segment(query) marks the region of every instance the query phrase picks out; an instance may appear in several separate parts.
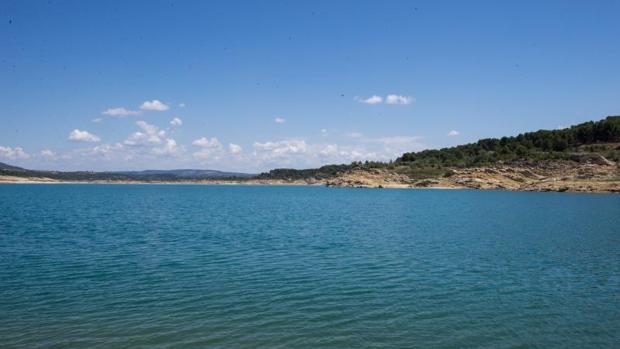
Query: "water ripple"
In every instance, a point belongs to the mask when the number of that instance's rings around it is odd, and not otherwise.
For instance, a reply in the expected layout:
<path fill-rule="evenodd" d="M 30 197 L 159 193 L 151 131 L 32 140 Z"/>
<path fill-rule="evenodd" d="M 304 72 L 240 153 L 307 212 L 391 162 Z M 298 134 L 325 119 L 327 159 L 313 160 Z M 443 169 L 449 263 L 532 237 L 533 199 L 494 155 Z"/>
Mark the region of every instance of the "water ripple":
<path fill-rule="evenodd" d="M 338 190 L 322 188 L 270 187 L 51 185 L 0 185 L 0 348 L 482 348 L 614 348 L 620 341 L 620 197 L 611 195 L 404 190 Z"/>

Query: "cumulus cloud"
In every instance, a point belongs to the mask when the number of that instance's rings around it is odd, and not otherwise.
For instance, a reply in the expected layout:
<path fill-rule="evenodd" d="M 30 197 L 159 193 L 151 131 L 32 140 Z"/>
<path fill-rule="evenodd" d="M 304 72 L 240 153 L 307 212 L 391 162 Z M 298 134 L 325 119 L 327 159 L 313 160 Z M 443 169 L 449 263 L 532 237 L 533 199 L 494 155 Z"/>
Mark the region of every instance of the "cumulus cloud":
<path fill-rule="evenodd" d="M 411 104 L 414 100 L 414 98 L 410 96 L 405 96 L 393 94 L 391 94 L 387 96 L 385 100 L 387 104 L 395 104 L 406 105 Z"/>
<path fill-rule="evenodd" d="M 182 151 L 182 147 L 177 144 L 176 140 L 175 140 L 171 138 L 165 138 L 163 146 L 159 147 L 153 148 L 152 152 L 156 155 L 174 155 L 179 153 Z"/>
<path fill-rule="evenodd" d="M 174 127 L 181 126 L 183 124 L 182 120 L 178 117 L 174 117 L 170 122 L 170 125 Z"/>
<path fill-rule="evenodd" d="M 280 124 L 282 124 L 286 122 L 286 120 L 285 119 L 280 117 L 277 117 L 274 119 L 275 123 Z"/>
<path fill-rule="evenodd" d="M 97 154 L 108 154 L 115 150 L 121 149 L 124 146 L 121 144 L 112 145 L 108 144 L 101 144 L 97 146 L 96 146 L 91 149 L 92 153 Z"/>
<path fill-rule="evenodd" d="M 451 136 L 451 137 L 460 135 L 460 132 L 456 130 L 452 130 L 448 132 L 447 135 L 447 136 Z"/>
<path fill-rule="evenodd" d="M 166 132 L 164 130 L 160 130 L 157 126 L 150 124 L 144 121 L 137 121 L 136 124 L 142 131 L 137 131 L 131 134 L 124 142 L 125 145 L 134 146 L 138 145 L 151 144 L 159 144 L 163 141 L 166 136 Z"/>
<path fill-rule="evenodd" d="M 123 145 L 119 143 L 109 145 L 111 144 L 104 144 L 98 145 L 90 149 L 81 150 L 79 154 L 89 156 L 96 155 L 100 155 L 107 159 L 111 159 L 116 152 L 124 149 Z"/>
<path fill-rule="evenodd" d="M 232 154 L 238 154 L 242 152 L 242 147 L 236 144 L 230 143 L 229 146 L 229 152 Z"/>
<path fill-rule="evenodd" d="M 335 155 L 339 153 L 339 146 L 335 144 L 328 144 L 324 146 L 319 150 L 319 154 L 324 156 L 328 156 Z"/>
<path fill-rule="evenodd" d="M 256 141 L 253 145 L 253 149 L 261 151 L 269 151 L 275 154 L 303 153 L 309 148 L 304 140 L 284 140 L 282 141 L 272 142 L 270 141 L 262 143 Z"/>
<path fill-rule="evenodd" d="M 181 145 L 164 130 L 155 125 L 140 120 L 135 123 L 139 130 L 132 133 L 121 143 L 110 145 L 105 144 L 94 148 L 90 151 L 96 155 L 101 155 L 107 159 L 120 159 L 134 163 L 140 161 L 144 161 L 149 166 L 159 158 L 174 156 L 176 158 L 180 159 L 185 152 L 185 148 Z"/>
<path fill-rule="evenodd" d="M 158 142 L 149 142 L 148 138 L 141 138 L 135 143 L 127 140 L 123 143 L 107 144 L 101 144 L 91 148 L 83 149 L 78 149 L 74 153 L 89 162 L 96 161 L 97 159 L 121 163 L 123 167 L 127 166 L 132 167 L 139 166 L 138 169 L 146 167 L 158 166 L 158 159 L 173 157 L 182 161 L 185 150 L 183 146 L 178 144 L 175 139 L 168 137 L 160 137 L 159 131 L 154 134 L 160 138 Z M 101 166 L 98 162 L 95 166 Z M 168 165 L 168 163 L 163 164 Z"/>
<path fill-rule="evenodd" d="M 222 145 L 216 137 L 209 138 L 205 137 L 204 137 L 197 139 L 192 142 L 193 145 L 204 148 L 210 148 L 221 147 Z"/>
<path fill-rule="evenodd" d="M 110 144 L 96 144 L 87 148 L 74 149 L 67 153 L 56 154 L 50 150 L 37 153 L 36 159 L 51 159 L 56 155 L 55 161 L 62 161 L 71 158 L 71 166 L 78 164 L 86 169 L 132 168 L 139 169 L 150 167 L 185 166 L 194 166 L 198 163 L 220 169 L 253 172 L 283 167 L 298 168 L 308 168 L 337 163 L 349 163 L 353 161 L 375 160 L 384 161 L 400 156 L 404 152 L 425 149 L 419 137 L 403 136 L 395 136 L 371 138 L 363 136 L 348 139 L 347 143 L 321 142 L 311 142 L 305 139 L 287 139 L 255 141 L 248 150 L 235 143 L 222 144 L 217 137 L 200 137 L 190 143 L 194 150 L 188 153 L 185 147 L 156 126 L 142 121 L 136 123 L 139 130 L 131 134 L 125 142 Z M 0 156 L 6 157 L 8 153 L 19 154 L 19 149 L 8 150 L 0 147 Z"/>
<path fill-rule="evenodd" d="M 40 152 L 41 157 L 48 159 L 55 159 L 56 157 L 56 155 L 52 150 L 46 149 L 42 150 Z"/>
<path fill-rule="evenodd" d="M 68 139 L 70 140 L 82 142 L 97 142 L 101 141 L 99 137 L 89 132 L 84 130 L 84 131 L 78 129 L 74 129 L 69 135 Z"/>
<path fill-rule="evenodd" d="M 11 160 L 23 159 L 27 159 L 31 156 L 20 147 L 10 147 L 0 146 L 0 157 L 3 158 Z"/>
<path fill-rule="evenodd" d="M 394 157 L 394 153 L 393 146 L 387 146 L 378 141 L 374 142 L 361 142 L 360 144 L 346 145 L 315 143 L 309 143 L 302 139 L 288 139 L 278 141 L 256 142 L 253 145 L 253 151 L 250 159 L 262 167 L 291 167 L 300 168 L 315 167 L 330 163 L 348 163 L 352 161 L 371 160 L 386 160 Z M 391 141 L 386 138 L 383 142 L 388 143 Z"/>
<path fill-rule="evenodd" d="M 194 158 L 207 159 L 219 159 L 223 154 L 223 146 L 221 142 L 215 137 L 209 138 L 204 137 L 197 139 L 192 142 L 193 145 L 202 148 L 198 151 L 193 153 Z"/>
<path fill-rule="evenodd" d="M 139 111 L 128 110 L 128 109 L 121 107 L 117 107 L 119 108 L 111 108 L 106 110 L 101 113 L 105 115 L 113 117 L 124 117 L 134 115 L 138 115 L 142 113 Z"/>
<path fill-rule="evenodd" d="M 309 148 L 308 144 L 303 140 L 292 139 L 290 140 L 259 142 L 255 142 L 253 145 L 253 152 L 252 154 L 256 161 L 260 163 L 270 163 L 277 162 L 283 165 L 289 164 L 293 159 L 299 155 L 305 154 L 308 152 Z"/>
<path fill-rule="evenodd" d="M 375 104 L 379 104 L 383 102 L 383 97 L 375 95 L 372 96 L 367 98 L 363 98 L 355 97 L 356 100 L 361 103 L 373 105 Z"/>
<path fill-rule="evenodd" d="M 145 101 L 140 107 L 141 110 L 164 111 L 169 110 L 169 106 L 158 100 L 153 100 L 151 101 Z"/>
<path fill-rule="evenodd" d="M 400 104 L 401 105 L 405 105 L 410 104 L 416 100 L 413 97 L 394 94 L 389 94 L 384 98 L 380 96 L 376 95 L 366 98 L 355 97 L 354 99 L 361 103 L 369 104 L 371 105 L 380 104 L 384 102 L 387 104 L 396 105 Z"/>

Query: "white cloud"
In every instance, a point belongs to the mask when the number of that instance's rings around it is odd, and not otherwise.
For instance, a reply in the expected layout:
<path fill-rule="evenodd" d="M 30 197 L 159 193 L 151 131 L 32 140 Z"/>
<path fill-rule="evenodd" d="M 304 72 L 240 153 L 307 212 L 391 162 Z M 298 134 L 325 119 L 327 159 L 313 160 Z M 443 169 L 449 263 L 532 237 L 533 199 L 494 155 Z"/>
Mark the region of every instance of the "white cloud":
<path fill-rule="evenodd" d="M 380 96 L 376 95 L 366 98 L 355 97 L 354 99 L 359 102 L 372 105 L 379 104 L 383 103 L 385 100 L 385 103 L 393 105 L 398 104 L 405 105 L 410 104 L 415 101 L 415 97 L 392 94 L 389 94 L 384 98 Z"/>
<path fill-rule="evenodd" d="M 70 140 L 84 142 L 99 142 L 100 138 L 97 136 L 88 132 L 89 131 L 83 131 L 78 129 L 74 129 L 70 134 L 68 138 Z"/>
<path fill-rule="evenodd" d="M 117 117 L 121 118 L 127 116 L 134 115 L 138 115 L 142 113 L 139 111 L 128 110 L 128 109 L 121 107 L 117 107 L 119 108 L 111 108 L 106 110 L 102 112 L 103 115 L 107 115 L 113 117 Z"/>
<path fill-rule="evenodd" d="M 174 117 L 170 122 L 170 125 L 174 127 L 181 126 L 183 124 L 182 120 L 178 117 Z"/>
<path fill-rule="evenodd" d="M 122 143 L 108 144 L 101 144 L 91 148 L 75 150 L 74 154 L 79 156 L 79 158 L 91 164 L 88 168 L 97 167 L 102 166 L 97 160 L 104 160 L 110 164 L 115 164 L 114 168 L 130 168 L 143 169 L 153 167 L 165 167 L 170 165 L 169 157 L 175 157 L 176 161 L 182 161 L 185 150 L 183 146 L 178 144 L 176 140 L 166 136 L 153 125 L 142 124 L 142 131 L 138 132 L 141 136 L 135 136 L 135 133 Z M 165 158 L 167 162 L 158 162 Z"/>
<path fill-rule="evenodd" d="M 182 147 L 177 144 L 176 140 L 175 140 L 171 138 L 166 138 L 162 147 L 157 147 L 152 150 L 153 154 L 158 155 L 174 155 L 179 153 L 182 151 Z"/>
<path fill-rule="evenodd" d="M 362 141 L 358 144 L 350 145 L 326 144 L 313 144 L 300 139 L 290 139 L 277 141 L 257 142 L 253 143 L 253 151 L 249 160 L 256 163 L 258 167 L 267 168 L 287 167 L 302 168 L 315 167 L 332 163 L 348 163 L 352 161 L 371 160 L 386 160 L 395 158 L 398 154 L 396 148 L 406 141 L 409 146 L 412 138 L 401 137 L 397 138 L 388 137 L 371 141 Z"/>
<path fill-rule="evenodd" d="M 222 144 L 216 137 L 201 137 L 188 144 L 195 149 L 190 152 L 181 144 L 166 132 L 154 125 L 142 121 L 136 123 L 139 130 L 130 135 L 124 143 L 98 144 L 85 148 L 73 149 L 66 153 L 58 153 L 43 151 L 34 158 L 44 164 L 43 159 L 57 161 L 75 169 L 95 169 L 99 170 L 161 168 L 207 166 L 218 169 L 254 172 L 283 167 L 296 168 L 311 168 L 329 164 L 349 163 L 353 161 L 375 160 L 384 161 L 395 158 L 404 152 L 424 149 L 419 137 L 403 136 L 394 136 L 371 138 L 360 135 L 359 138 L 343 138 L 344 143 L 322 142 L 313 143 L 305 139 L 285 139 L 258 141 L 253 143 L 248 150 L 235 143 Z M 0 155 L 18 157 L 19 149 L 10 149 L 0 148 Z"/>
<path fill-rule="evenodd" d="M 103 119 L 101 118 L 93 118 L 91 121 L 94 123 L 99 123 L 103 121 Z"/>
<path fill-rule="evenodd" d="M 374 95 L 372 96 L 367 98 L 363 98 L 355 97 L 355 101 L 356 100 L 361 103 L 369 104 L 373 105 L 375 104 L 379 104 L 383 102 L 383 98 L 380 96 Z"/>
<path fill-rule="evenodd" d="M 192 144 L 202 149 L 192 154 L 195 158 L 206 159 L 213 159 L 218 160 L 223 154 L 223 146 L 216 137 L 209 138 L 203 137 L 193 141 Z"/>
<path fill-rule="evenodd" d="M 144 121 L 137 121 L 136 124 L 141 130 L 133 133 L 124 141 L 124 145 L 134 146 L 138 145 L 151 144 L 159 144 L 163 141 L 166 136 L 166 132 L 164 130 L 160 130 L 157 126 L 150 124 Z"/>
<path fill-rule="evenodd" d="M 414 100 L 414 98 L 410 96 L 405 96 L 399 95 L 391 94 L 386 97 L 386 100 L 385 100 L 387 104 L 397 104 L 406 105 L 411 104 Z"/>
<path fill-rule="evenodd" d="M 185 103 L 180 103 L 179 102 L 178 107 L 183 108 L 186 106 Z"/>
<path fill-rule="evenodd" d="M 320 130 L 321 135 L 323 136 L 327 136 L 328 134 L 328 130 L 324 128 Z"/>
<path fill-rule="evenodd" d="M 448 136 L 456 136 L 460 135 L 460 132 L 456 130 L 452 130 L 448 132 L 447 135 Z"/>
<path fill-rule="evenodd" d="M 192 142 L 193 145 L 204 148 L 212 148 L 221 147 L 222 145 L 216 137 L 213 137 L 210 139 L 206 137 L 202 137 L 202 138 L 197 139 Z"/>
<path fill-rule="evenodd" d="M 0 156 L 1 158 L 5 158 L 11 160 L 22 159 L 26 159 L 30 158 L 30 155 L 23 150 L 23 148 L 19 147 L 8 147 L 0 146 Z"/>
<path fill-rule="evenodd" d="M 285 119 L 280 117 L 277 117 L 274 119 L 275 123 L 280 124 L 282 124 L 286 122 L 286 120 Z"/>
<path fill-rule="evenodd" d="M 165 111 L 169 109 L 169 106 L 165 104 L 158 100 L 154 100 L 150 101 L 145 101 L 140 107 L 140 109 L 144 110 Z"/>
<path fill-rule="evenodd" d="M 307 143 L 303 140 L 283 140 L 285 141 L 271 142 L 263 142 L 265 143 L 255 142 L 252 147 L 256 150 L 265 151 L 269 151 L 275 154 L 303 153 L 307 151 L 308 147 Z"/>
<path fill-rule="evenodd" d="M 308 144 L 303 140 L 291 139 L 293 140 L 286 140 L 271 142 L 273 141 L 263 142 L 255 142 L 253 145 L 253 154 L 254 160 L 260 163 L 265 163 L 269 164 L 276 163 L 280 166 L 285 166 L 297 160 L 294 159 L 306 154 L 309 150 Z"/>
<path fill-rule="evenodd" d="M 40 152 L 41 157 L 48 159 L 54 159 L 56 158 L 56 154 L 52 151 L 48 149 L 45 149 Z"/>
<path fill-rule="evenodd" d="M 328 144 L 323 147 L 323 148 L 319 150 L 319 154 L 323 155 L 324 156 L 329 156 L 338 154 L 339 150 L 339 146 L 335 144 Z"/>
<path fill-rule="evenodd" d="M 242 152 L 242 147 L 236 144 L 230 143 L 229 146 L 229 152 L 232 154 L 238 154 Z"/>
<path fill-rule="evenodd" d="M 45 149 L 40 152 L 40 153 L 42 156 L 49 157 L 53 157 L 55 155 L 54 152 L 48 149 Z"/>
<path fill-rule="evenodd" d="M 113 144 L 100 144 L 91 148 L 79 149 L 74 152 L 74 155 L 80 156 L 81 158 L 85 158 L 89 161 L 97 162 L 100 160 L 107 160 L 107 161 L 116 159 L 117 160 L 121 159 L 125 161 L 131 159 L 133 154 L 130 154 L 128 149 L 124 148 L 123 144 L 119 143 Z M 64 156 L 68 158 L 72 158 L 72 155 Z"/>

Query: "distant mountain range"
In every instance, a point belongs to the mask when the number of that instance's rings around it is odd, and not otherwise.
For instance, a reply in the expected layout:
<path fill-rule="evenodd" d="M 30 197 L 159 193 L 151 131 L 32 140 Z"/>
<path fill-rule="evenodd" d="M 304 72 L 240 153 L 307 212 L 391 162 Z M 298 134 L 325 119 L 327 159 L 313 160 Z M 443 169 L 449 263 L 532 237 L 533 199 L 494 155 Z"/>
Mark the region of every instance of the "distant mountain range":
<path fill-rule="evenodd" d="M 19 167 L 13 166 L 0 162 L 0 170 L 15 171 L 23 171 L 24 169 Z"/>
<path fill-rule="evenodd" d="M 233 172 L 227 172 L 215 170 L 185 169 L 174 169 L 170 170 L 153 170 L 131 171 L 118 171 L 106 172 L 104 173 L 121 174 L 132 176 L 144 177 L 163 176 L 174 176 L 180 178 L 196 179 L 207 178 L 250 178 L 256 176 L 252 174 Z"/>
<path fill-rule="evenodd" d="M 52 171 L 30 170 L 0 162 L 0 175 L 7 175 L 23 177 L 43 177 L 60 180 L 111 180 L 120 181 L 125 180 L 148 181 L 176 181 L 191 180 L 214 179 L 246 179 L 255 177 L 257 175 L 245 173 L 228 172 L 213 170 L 189 169 L 155 170 L 131 171 L 108 171 L 102 172 L 80 171 Z"/>

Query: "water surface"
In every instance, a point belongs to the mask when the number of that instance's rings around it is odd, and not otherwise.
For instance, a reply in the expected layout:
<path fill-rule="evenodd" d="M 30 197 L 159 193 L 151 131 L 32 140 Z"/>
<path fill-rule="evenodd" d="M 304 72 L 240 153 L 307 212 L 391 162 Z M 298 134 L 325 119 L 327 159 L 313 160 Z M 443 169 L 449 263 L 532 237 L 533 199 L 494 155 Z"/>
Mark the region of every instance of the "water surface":
<path fill-rule="evenodd" d="M 449 190 L 390 190 L 299 187 L 160 185 L 0 185 L 0 348 L 611 348 L 620 346 L 620 195 Z"/>

